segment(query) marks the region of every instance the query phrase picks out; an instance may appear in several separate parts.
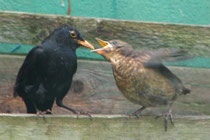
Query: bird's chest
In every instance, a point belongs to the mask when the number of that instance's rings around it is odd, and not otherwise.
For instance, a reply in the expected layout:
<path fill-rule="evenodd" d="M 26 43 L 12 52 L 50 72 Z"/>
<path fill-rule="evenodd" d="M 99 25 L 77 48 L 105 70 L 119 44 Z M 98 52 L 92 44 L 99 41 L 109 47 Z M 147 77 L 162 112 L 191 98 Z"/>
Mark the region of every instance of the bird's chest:
<path fill-rule="evenodd" d="M 138 71 L 138 72 L 132 68 L 130 69 L 128 68 L 124 71 L 120 71 L 117 69 L 113 69 L 113 72 L 117 86 L 124 96 L 132 102 L 138 104 L 142 105 L 146 107 L 151 106 L 161 105 L 168 104 L 169 101 L 172 100 L 175 95 L 173 90 L 169 85 L 167 81 L 161 77 L 156 76 L 156 75 L 153 71 L 149 71 L 142 68 L 142 72 Z M 139 74 L 131 74 L 134 72 Z M 153 77 L 155 78 L 150 78 Z"/>
<path fill-rule="evenodd" d="M 53 85 L 58 86 L 58 84 L 63 85 L 66 83 L 70 84 L 69 83 L 72 79 L 73 76 L 76 71 L 77 67 L 77 64 L 76 55 L 69 52 L 59 52 L 61 51 L 52 53 L 51 57 L 46 60 L 45 66 L 44 66 L 46 71 L 43 73 L 45 73 L 44 75 L 45 79 L 44 80 L 48 83 L 52 83 L 49 85 Z"/>
<path fill-rule="evenodd" d="M 129 67 L 125 66 L 122 66 L 122 68 L 113 67 L 113 73 L 116 83 L 117 86 L 124 96 L 131 101 L 139 104 L 140 101 L 138 100 L 141 100 L 138 94 L 138 91 L 142 89 L 140 88 L 144 85 L 142 83 L 144 79 L 144 77 L 143 73 L 138 75 L 138 78 L 136 78 L 137 76 L 135 72 L 133 71 L 136 71 L 134 67 L 130 66 Z"/>
<path fill-rule="evenodd" d="M 73 72 L 77 66 L 76 54 L 70 51 L 60 50 L 56 51 L 56 49 L 52 54 L 50 58 L 48 60 L 47 65 L 48 63 L 48 68 L 55 72 L 62 72 L 66 73 Z"/>

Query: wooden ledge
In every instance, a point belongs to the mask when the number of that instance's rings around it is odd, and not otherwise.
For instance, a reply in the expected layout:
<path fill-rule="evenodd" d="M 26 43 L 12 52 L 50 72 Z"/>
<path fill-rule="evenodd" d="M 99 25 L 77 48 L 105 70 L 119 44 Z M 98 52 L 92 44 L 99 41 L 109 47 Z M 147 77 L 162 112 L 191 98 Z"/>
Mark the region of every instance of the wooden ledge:
<path fill-rule="evenodd" d="M 134 140 L 175 140 L 209 140 L 210 134 L 210 116 L 186 116 L 174 119 L 175 125 L 176 126 L 172 126 L 169 122 L 167 132 L 164 132 L 163 119 L 154 119 L 154 117 L 147 116 L 143 116 L 139 119 L 124 119 L 124 115 L 94 115 L 95 119 L 91 120 L 86 118 L 76 119 L 74 115 L 54 115 L 51 117 L 46 116 L 45 120 L 41 117 L 37 119 L 37 115 L 15 114 L 0 114 L 0 139 L 19 140 L 29 139 L 32 140 L 42 139 L 55 140 L 105 140 L 109 139 L 118 140 L 125 140 L 129 139 Z"/>

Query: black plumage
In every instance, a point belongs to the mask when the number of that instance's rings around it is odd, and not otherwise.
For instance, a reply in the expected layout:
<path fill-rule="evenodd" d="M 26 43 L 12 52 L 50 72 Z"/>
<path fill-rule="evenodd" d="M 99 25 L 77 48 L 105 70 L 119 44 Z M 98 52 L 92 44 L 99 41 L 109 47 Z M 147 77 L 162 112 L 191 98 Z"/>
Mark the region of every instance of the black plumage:
<path fill-rule="evenodd" d="M 19 71 L 17 76 L 16 81 L 14 88 L 14 97 L 18 96 L 22 97 L 27 109 L 27 113 L 37 113 L 37 111 L 51 113 L 52 107 L 55 100 L 57 105 L 61 107 L 65 108 L 71 111 L 76 114 L 81 113 L 70 107 L 64 105 L 62 101 L 65 96 L 70 88 L 72 81 L 73 76 L 77 69 L 77 63 L 76 50 L 79 46 L 83 46 L 91 49 L 95 49 L 91 44 L 84 40 L 81 34 L 75 28 L 68 26 L 64 27 L 60 27 L 56 29 L 42 42 L 40 46 L 36 46 L 29 52 L 24 61 Z"/>

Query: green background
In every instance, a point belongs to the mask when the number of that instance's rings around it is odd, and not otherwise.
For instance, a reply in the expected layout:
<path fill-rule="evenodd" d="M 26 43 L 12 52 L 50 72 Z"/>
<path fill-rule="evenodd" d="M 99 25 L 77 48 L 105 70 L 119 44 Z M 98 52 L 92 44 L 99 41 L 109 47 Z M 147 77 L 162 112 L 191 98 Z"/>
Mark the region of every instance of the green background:
<path fill-rule="evenodd" d="M 71 16 L 91 17 L 108 18 L 120 19 L 133 20 L 153 22 L 178 23 L 184 24 L 205 25 L 210 25 L 210 0 L 71 0 L 71 7 L 72 9 Z M 68 0 L 0 0 L 0 11 L 14 11 L 35 13 L 46 14 L 50 14 L 67 15 L 68 4 Z M 172 65 L 194 67 L 210 68 L 210 58 L 197 57 L 191 61 L 187 61 L 175 63 L 172 64 L 168 63 L 168 65 Z M 96 54 L 91 54 L 88 50 L 80 49 L 76 52 L 79 58 L 92 59 L 103 60 L 103 57 Z M 0 43 L 0 53 L 9 53 L 19 44 L 6 44 Z M 21 44 L 21 47 L 13 52 L 19 54 L 25 54 L 34 46 Z"/>
<path fill-rule="evenodd" d="M 119 19 L 123 19 L 145 21 L 159 22 L 176 23 L 188 24 L 205 25 L 210 25 L 210 0 L 71 0 L 72 10 L 71 16 L 94 17 L 112 18 Z M 15 11 L 51 14 L 57 14 L 66 15 L 67 11 L 68 0 L 0 0 L 0 10 Z M 64 6 L 61 4 L 64 3 Z"/>

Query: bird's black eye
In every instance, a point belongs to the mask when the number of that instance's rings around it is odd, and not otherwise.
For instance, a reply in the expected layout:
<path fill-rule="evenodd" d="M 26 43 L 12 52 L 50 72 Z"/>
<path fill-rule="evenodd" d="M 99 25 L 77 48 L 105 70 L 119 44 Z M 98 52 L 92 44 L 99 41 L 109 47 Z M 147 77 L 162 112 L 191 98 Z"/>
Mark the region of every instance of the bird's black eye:
<path fill-rule="evenodd" d="M 124 46 L 119 45 L 117 46 L 115 47 L 117 48 L 122 48 Z"/>
<path fill-rule="evenodd" d="M 116 45 L 119 43 L 116 41 L 114 41 L 113 44 Z"/>
<path fill-rule="evenodd" d="M 74 31 L 70 31 L 70 34 L 72 38 L 76 38 L 77 37 L 77 33 Z"/>

